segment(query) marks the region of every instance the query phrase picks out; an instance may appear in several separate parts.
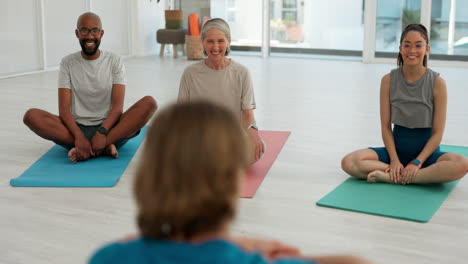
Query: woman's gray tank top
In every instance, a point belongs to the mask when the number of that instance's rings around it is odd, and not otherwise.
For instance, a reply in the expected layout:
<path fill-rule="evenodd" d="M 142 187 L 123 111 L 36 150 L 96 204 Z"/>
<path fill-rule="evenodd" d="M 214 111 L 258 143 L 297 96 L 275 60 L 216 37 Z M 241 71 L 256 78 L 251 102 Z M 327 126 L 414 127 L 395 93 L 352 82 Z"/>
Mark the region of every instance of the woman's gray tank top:
<path fill-rule="evenodd" d="M 390 92 L 391 114 L 391 123 L 409 128 L 423 128 L 432 127 L 433 115 L 433 94 L 435 81 L 439 74 L 427 68 L 426 73 L 418 80 L 412 83 L 408 83 L 405 79 L 401 71 L 401 68 L 396 68 L 391 71 L 390 78 Z"/>

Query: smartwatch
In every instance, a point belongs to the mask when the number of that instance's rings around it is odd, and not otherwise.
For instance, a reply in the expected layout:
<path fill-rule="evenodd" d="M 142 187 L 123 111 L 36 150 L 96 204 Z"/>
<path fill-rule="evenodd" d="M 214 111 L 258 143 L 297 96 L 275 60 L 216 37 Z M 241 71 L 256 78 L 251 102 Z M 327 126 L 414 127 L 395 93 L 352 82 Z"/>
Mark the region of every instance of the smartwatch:
<path fill-rule="evenodd" d="M 248 131 L 251 127 L 252 128 L 258 131 L 259 129 L 257 125 L 255 124 L 250 124 L 247 129 Z"/>
<path fill-rule="evenodd" d="M 100 134 L 107 135 L 108 133 L 107 129 L 101 126 L 99 126 L 97 130 Z"/>
<path fill-rule="evenodd" d="M 411 161 L 413 164 L 419 167 L 421 166 L 421 161 L 417 160 L 419 159 L 415 159 Z"/>

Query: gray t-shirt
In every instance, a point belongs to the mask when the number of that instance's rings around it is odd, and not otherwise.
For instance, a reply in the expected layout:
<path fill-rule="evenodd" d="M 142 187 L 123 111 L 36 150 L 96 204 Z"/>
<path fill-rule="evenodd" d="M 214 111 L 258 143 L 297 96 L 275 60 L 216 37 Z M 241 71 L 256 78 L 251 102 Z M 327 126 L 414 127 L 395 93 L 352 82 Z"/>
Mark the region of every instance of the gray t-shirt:
<path fill-rule="evenodd" d="M 58 81 L 58 87 L 71 89 L 72 94 L 71 111 L 73 117 L 77 123 L 88 126 L 101 124 L 106 118 L 112 106 L 111 96 L 113 84 L 125 84 L 125 69 L 121 57 L 113 53 L 101 50 L 99 58 L 92 60 L 87 60 L 82 57 L 80 52 L 73 53 L 63 58 L 60 67 Z"/>
<path fill-rule="evenodd" d="M 225 68 L 221 70 L 215 70 L 210 68 L 202 61 L 191 65 L 186 68 L 181 79 L 178 97 L 178 102 L 187 102 L 197 100 L 207 100 L 226 107 L 229 109 L 241 120 L 242 110 L 253 109 L 256 107 L 252 82 L 250 74 L 246 67 L 232 60 L 231 63 Z"/>
<path fill-rule="evenodd" d="M 390 76 L 390 90 L 391 112 L 391 123 L 409 128 L 425 128 L 432 127 L 433 117 L 433 96 L 435 81 L 439 75 L 438 73 L 433 71 L 428 68 L 423 76 L 418 80 L 412 83 L 408 83 L 405 79 L 400 68 L 398 68 L 391 71 Z"/>

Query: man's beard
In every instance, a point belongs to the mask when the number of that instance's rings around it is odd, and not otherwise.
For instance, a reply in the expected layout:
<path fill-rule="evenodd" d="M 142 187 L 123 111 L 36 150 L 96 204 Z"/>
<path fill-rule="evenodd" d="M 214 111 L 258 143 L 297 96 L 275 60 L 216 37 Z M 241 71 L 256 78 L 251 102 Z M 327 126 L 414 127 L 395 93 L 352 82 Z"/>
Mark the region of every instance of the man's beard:
<path fill-rule="evenodd" d="M 91 56 L 95 55 L 98 50 L 98 49 L 100 45 L 100 40 L 95 39 L 94 41 L 93 39 L 95 46 L 94 44 L 94 48 L 91 50 L 86 46 L 86 42 L 89 41 L 85 39 L 80 41 L 80 46 L 82 47 L 82 51 L 85 55 L 90 56 Z"/>

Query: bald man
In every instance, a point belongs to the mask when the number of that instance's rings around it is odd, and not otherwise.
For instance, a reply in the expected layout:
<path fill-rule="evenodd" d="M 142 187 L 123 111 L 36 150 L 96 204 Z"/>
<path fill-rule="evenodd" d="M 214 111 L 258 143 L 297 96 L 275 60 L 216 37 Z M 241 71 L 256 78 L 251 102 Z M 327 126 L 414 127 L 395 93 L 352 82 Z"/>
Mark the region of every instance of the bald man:
<path fill-rule="evenodd" d="M 78 17 L 75 33 L 82 50 L 69 55 L 63 58 L 60 66 L 58 82 L 59 108 L 59 117 L 41 109 L 30 109 L 25 113 L 23 121 L 31 130 L 43 138 L 50 140 L 69 149 L 68 156 L 72 163 L 103 155 L 107 155 L 118 158 L 118 148 L 132 138 L 139 134 L 140 130 L 152 116 L 157 108 L 156 101 L 150 96 L 145 96 L 123 113 L 123 109 L 126 84 L 125 77 L 125 69 L 121 58 L 116 54 L 99 49 L 104 32 L 99 16 L 91 12 L 87 12 Z"/>

